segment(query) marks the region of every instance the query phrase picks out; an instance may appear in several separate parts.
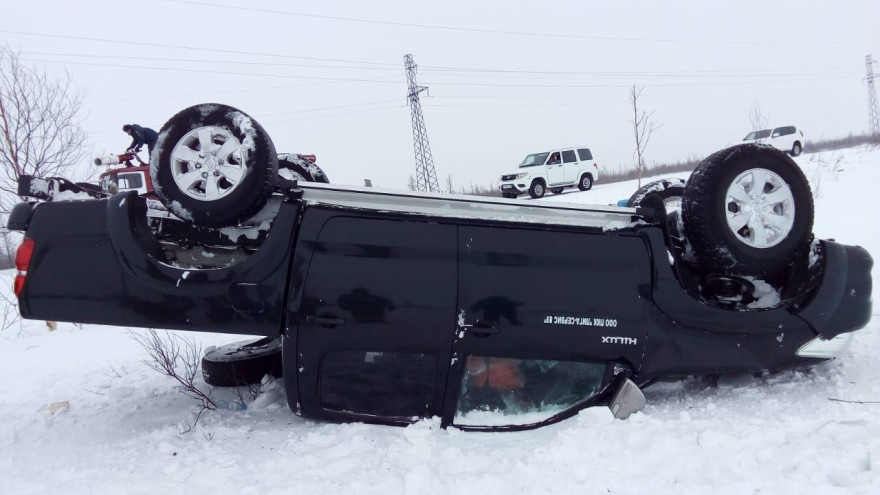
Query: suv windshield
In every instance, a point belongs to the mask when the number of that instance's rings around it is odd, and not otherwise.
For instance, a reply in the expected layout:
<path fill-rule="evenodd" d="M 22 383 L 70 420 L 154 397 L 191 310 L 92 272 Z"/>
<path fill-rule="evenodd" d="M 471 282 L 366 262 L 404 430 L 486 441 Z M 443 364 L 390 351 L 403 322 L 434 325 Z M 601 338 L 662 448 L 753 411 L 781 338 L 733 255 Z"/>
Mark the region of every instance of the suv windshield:
<path fill-rule="evenodd" d="M 527 156 L 519 166 L 520 168 L 544 164 L 544 163 L 549 155 L 549 152 L 545 152 L 543 153 L 531 154 Z"/>
<path fill-rule="evenodd" d="M 758 139 L 765 138 L 770 136 L 771 130 L 767 128 L 766 130 L 754 131 L 749 133 L 743 140 L 745 141 Z"/>

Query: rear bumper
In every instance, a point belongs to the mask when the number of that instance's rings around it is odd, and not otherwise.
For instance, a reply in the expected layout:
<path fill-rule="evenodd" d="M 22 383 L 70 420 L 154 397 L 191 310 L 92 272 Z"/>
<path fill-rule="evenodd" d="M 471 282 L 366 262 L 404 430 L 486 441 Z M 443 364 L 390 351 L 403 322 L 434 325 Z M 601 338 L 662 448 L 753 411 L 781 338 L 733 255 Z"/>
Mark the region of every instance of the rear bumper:
<path fill-rule="evenodd" d="M 823 281 L 813 298 L 796 314 L 814 329 L 823 339 L 831 339 L 841 334 L 862 328 L 870 321 L 872 310 L 872 280 L 871 273 L 873 261 L 869 253 L 863 247 L 843 245 L 830 241 L 823 241 L 825 252 L 825 265 Z"/>

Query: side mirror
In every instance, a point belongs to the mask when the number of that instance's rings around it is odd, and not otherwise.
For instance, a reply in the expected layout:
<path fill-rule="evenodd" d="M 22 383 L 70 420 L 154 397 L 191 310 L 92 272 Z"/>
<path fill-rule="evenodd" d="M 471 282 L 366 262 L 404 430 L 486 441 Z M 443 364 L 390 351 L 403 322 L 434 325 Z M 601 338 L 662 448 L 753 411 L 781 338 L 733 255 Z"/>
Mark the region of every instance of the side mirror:
<path fill-rule="evenodd" d="M 627 378 L 617 390 L 608 405 L 614 417 L 618 419 L 626 419 L 632 414 L 643 409 L 646 404 L 646 399 L 644 395 L 637 385 Z"/>

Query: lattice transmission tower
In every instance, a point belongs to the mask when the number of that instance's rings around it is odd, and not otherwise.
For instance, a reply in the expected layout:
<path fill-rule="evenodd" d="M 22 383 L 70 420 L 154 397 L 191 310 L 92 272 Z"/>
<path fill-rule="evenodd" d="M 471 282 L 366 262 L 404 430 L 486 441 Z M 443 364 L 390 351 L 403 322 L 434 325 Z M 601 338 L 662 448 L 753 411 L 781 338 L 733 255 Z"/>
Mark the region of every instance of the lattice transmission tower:
<path fill-rule="evenodd" d="M 416 166 L 416 186 L 418 191 L 441 192 L 437 177 L 420 103 L 419 94 L 429 88 L 417 84 L 416 78 L 417 66 L 414 62 L 411 54 L 407 54 L 404 58 L 408 87 L 408 103 L 411 109 L 414 151 Z"/>
<path fill-rule="evenodd" d="M 873 66 L 877 62 L 873 60 L 871 55 L 866 55 L 866 79 L 868 83 L 869 97 L 869 132 L 875 141 L 880 141 L 880 109 L 878 109 L 878 104 L 877 97 L 874 85 L 874 77 Z"/>

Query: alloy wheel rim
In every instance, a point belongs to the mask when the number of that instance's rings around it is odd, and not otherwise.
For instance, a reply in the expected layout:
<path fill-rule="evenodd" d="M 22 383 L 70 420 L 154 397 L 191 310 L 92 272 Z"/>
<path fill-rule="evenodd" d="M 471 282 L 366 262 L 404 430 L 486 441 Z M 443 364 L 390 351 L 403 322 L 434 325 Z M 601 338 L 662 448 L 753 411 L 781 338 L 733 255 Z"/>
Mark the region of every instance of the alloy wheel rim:
<path fill-rule="evenodd" d="M 761 249 L 770 248 L 777 245 L 787 238 L 793 227 L 795 215 L 795 204 L 791 187 L 775 172 L 761 168 L 753 168 L 740 173 L 732 182 L 726 191 L 725 200 L 725 213 L 727 226 L 737 239 L 749 246 Z"/>
<path fill-rule="evenodd" d="M 178 141 L 171 153 L 171 171 L 173 180 L 181 191 L 189 197 L 201 201 L 214 201 L 230 194 L 239 186 L 246 174 L 246 158 L 247 150 L 243 149 L 241 141 L 226 128 L 212 126 L 205 126 L 191 130 Z"/>

